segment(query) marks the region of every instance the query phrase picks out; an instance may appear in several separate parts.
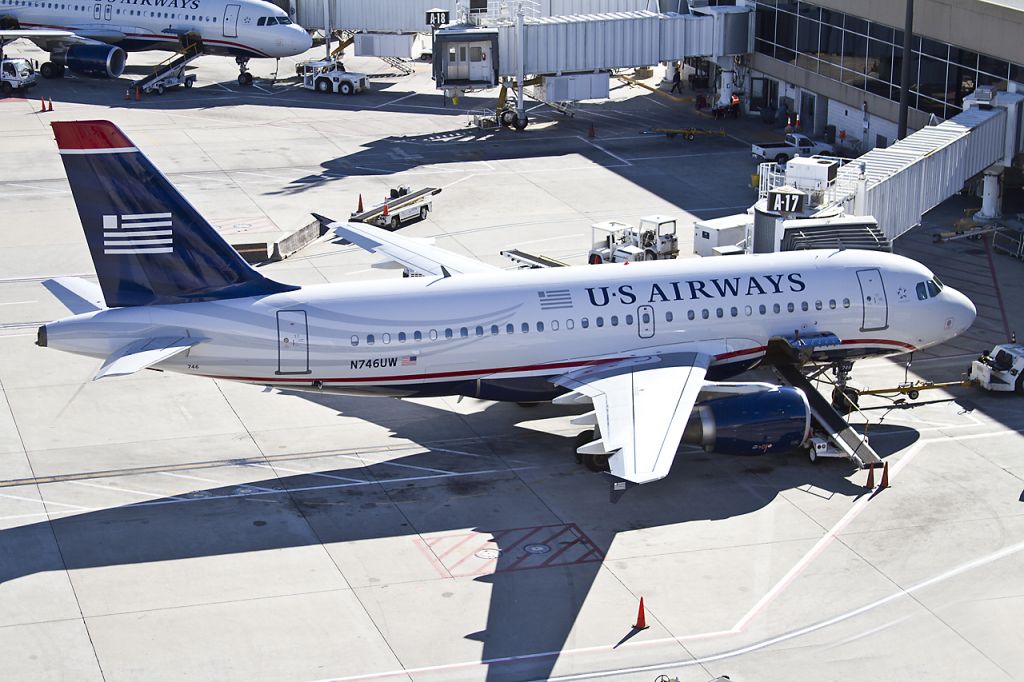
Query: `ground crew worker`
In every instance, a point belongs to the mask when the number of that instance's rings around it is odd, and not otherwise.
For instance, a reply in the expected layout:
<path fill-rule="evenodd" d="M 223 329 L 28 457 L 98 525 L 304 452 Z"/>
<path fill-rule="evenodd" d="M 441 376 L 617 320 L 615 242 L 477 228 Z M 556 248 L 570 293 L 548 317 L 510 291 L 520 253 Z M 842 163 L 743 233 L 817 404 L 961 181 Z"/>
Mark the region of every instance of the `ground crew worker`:
<path fill-rule="evenodd" d="M 680 70 L 677 64 L 675 70 L 672 80 L 673 84 L 671 88 L 670 93 L 679 92 L 681 95 L 681 79 Z"/>

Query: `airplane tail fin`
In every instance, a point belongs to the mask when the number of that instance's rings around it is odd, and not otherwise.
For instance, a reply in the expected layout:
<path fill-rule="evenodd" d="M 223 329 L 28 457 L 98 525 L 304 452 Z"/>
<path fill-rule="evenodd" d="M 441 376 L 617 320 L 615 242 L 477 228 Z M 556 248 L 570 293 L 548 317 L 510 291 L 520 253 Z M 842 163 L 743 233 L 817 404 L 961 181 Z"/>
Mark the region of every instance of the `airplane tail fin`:
<path fill-rule="evenodd" d="M 104 121 L 53 122 L 52 125 L 107 307 L 120 307 L 193 302 L 271 294 L 298 288 L 269 280 L 249 266 L 113 122 Z"/>

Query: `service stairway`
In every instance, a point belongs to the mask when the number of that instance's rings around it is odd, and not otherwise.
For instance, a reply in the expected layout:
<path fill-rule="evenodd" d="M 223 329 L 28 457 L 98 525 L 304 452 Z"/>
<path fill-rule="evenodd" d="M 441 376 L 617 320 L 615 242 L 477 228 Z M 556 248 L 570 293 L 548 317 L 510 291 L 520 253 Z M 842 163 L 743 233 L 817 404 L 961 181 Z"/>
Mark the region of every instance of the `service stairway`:
<path fill-rule="evenodd" d="M 828 436 L 830 441 L 860 467 L 880 463 L 881 459 L 869 444 L 866 437 L 857 432 L 833 407 L 831 403 L 821 394 L 795 364 L 787 363 L 777 363 L 773 367 L 779 377 L 792 387 L 801 389 L 807 397 L 812 415 Z"/>
<path fill-rule="evenodd" d="M 187 65 L 202 55 L 202 51 L 197 47 L 188 47 L 185 52 L 173 58 L 158 65 L 152 73 L 132 83 L 129 87 L 127 92 L 130 97 L 137 92 L 148 92 L 152 90 L 159 90 L 161 86 L 161 81 L 172 80 L 177 84 L 181 80 L 181 74 Z"/>

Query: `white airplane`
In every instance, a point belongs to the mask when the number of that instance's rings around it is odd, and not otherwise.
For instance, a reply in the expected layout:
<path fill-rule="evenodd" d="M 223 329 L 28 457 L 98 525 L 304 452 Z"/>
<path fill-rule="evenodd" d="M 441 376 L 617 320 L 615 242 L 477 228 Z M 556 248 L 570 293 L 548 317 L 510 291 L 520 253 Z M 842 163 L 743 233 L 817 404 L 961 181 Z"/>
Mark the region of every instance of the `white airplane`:
<path fill-rule="evenodd" d="M 62 77 L 65 68 L 84 76 L 117 78 L 124 72 L 126 52 L 147 50 L 198 51 L 203 54 L 234 56 L 240 68 L 239 83 L 246 86 L 253 81 L 246 64 L 250 58 L 278 58 L 300 54 L 311 47 L 311 39 L 304 29 L 291 22 L 283 10 L 263 0 L 62 0 L 55 2 L 32 0 L 0 0 L 0 45 L 19 38 L 28 39 L 50 54 L 50 60 L 41 65 L 40 72 L 44 78 Z"/>
<path fill-rule="evenodd" d="M 595 470 L 606 464 L 614 476 L 636 485 L 666 477 L 681 439 L 724 453 L 752 454 L 801 448 L 811 435 L 808 396 L 798 388 L 761 383 L 724 383 L 783 349 L 783 363 L 811 360 L 847 366 L 851 360 L 910 352 L 943 342 L 965 331 L 975 319 L 975 306 L 962 294 L 941 284 L 927 268 L 907 258 L 879 252 L 824 250 L 735 257 L 508 271 L 367 225 L 334 223 L 337 233 L 360 247 L 383 255 L 422 277 L 299 287 L 271 281 L 247 265 L 116 126 L 103 120 L 52 123 L 100 283 L 63 278 L 44 283 L 75 315 L 39 327 L 37 344 L 103 360 L 95 379 L 153 369 L 305 391 L 397 396 L 462 395 L 492 400 L 592 402 L 595 410 L 573 421 L 597 427 L 578 448 Z"/>

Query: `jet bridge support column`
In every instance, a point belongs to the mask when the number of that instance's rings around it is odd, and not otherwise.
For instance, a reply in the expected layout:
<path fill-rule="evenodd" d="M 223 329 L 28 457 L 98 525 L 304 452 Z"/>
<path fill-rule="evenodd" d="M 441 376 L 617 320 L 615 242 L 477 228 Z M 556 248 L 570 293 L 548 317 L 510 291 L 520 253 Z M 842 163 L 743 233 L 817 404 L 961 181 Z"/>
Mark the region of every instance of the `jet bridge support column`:
<path fill-rule="evenodd" d="M 526 127 L 527 118 L 524 101 L 525 61 L 526 48 L 525 43 L 525 11 L 522 3 L 520 3 L 517 10 L 516 15 L 517 67 L 517 106 L 516 110 L 520 131 Z"/>
<path fill-rule="evenodd" d="M 731 56 L 729 57 L 722 57 L 715 61 L 720 71 L 720 81 L 718 106 L 723 107 L 730 107 L 734 89 L 735 69 L 735 64 Z"/>
<path fill-rule="evenodd" d="M 999 181 L 1002 170 L 1001 166 L 995 165 L 986 170 L 983 175 L 982 198 L 982 206 L 980 211 L 975 214 L 975 217 L 982 220 L 994 220 L 1001 217 L 1000 185 Z"/>

